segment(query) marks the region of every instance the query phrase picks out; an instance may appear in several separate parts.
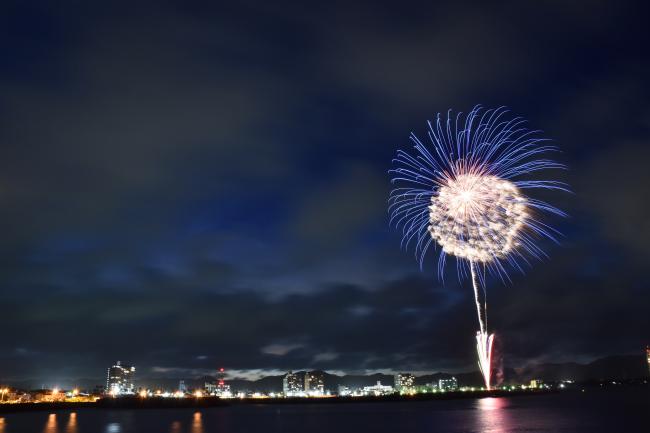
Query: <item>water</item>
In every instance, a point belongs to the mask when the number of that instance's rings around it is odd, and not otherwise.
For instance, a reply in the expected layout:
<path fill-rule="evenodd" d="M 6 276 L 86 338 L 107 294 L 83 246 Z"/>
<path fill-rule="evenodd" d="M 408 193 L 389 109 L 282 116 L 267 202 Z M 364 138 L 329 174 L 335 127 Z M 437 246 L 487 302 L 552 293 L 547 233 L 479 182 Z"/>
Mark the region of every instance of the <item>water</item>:
<path fill-rule="evenodd" d="M 248 433 L 252 432 L 281 433 L 361 432 L 386 433 L 418 432 L 483 433 L 586 432 L 591 433 L 650 432 L 650 388 L 640 389 L 620 389 L 547 395 L 441 401 L 299 405 L 239 404 L 224 407 L 195 410 L 189 409 L 167 410 L 98 410 L 90 409 L 52 413 L 37 412 L 0 415 L 0 433 L 168 433 Z"/>

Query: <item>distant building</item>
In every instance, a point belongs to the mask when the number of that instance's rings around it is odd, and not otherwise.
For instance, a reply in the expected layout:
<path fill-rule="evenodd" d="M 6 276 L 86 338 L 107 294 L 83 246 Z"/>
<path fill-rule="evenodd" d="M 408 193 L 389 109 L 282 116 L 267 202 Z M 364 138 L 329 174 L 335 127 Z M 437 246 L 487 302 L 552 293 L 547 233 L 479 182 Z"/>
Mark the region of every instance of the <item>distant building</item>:
<path fill-rule="evenodd" d="M 228 398 L 232 396 L 230 385 L 225 382 L 226 374 L 224 368 L 220 368 L 217 373 L 215 380 L 209 381 L 204 383 L 204 390 L 206 394 L 211 395 Z"/>
<path fill-rule="evenodd" d="M 65 401 L 65 393 L 60 391 L 57 389 L 50 390 L 39 390 L 35 391 L 34 398 L 35 402 L 61 402 Z"/>
<path fill-rule="evenodd" d="M 283 392 L 285 396 L 297 396 L 303 392 L 303 388 L 300 379 L 299 381 L 299 376 L 291 371 L 290 371 L 283 377 Z"/>
<path fill-rule="evenodd" d="M 646 349 L 646 354 L 648 366 L 648 367 L 650 371 L 650 346 L 647 346 Z"/>
<path fill-rule="evenodd" d="M 367 386 L 363 388 L 363 395 L 371 395 L 378 396 L 382 395 L 393 394 L 395 390 L 392 386 L 386 386 L 382 385 L 380 381 L 377 381 L 376 385 L 371 386 Z"/>
<path fill-rule="evenodd" d="M 539 379 L 532 379 L 529 384 L 529 387 L 533 389 L 542 388 L 543 386 L 543 381 Z"/>
<path fill-rule="evenodd" d="M 226 376 L 224 368 L 220 368 L 217 375 L 216 394 L 221 397 L 229 397 L 232 395 L 231 392 L 230 385 L 226 383 L 225 378 Z"/>
<path fill-rule="evenodd" d="M 338 388 L 338 395 L 341 396 L 349 396 L 352 394 L 352 390 L 348 387 L 343 385 L 339 385 Z"/>
<path fill-rule="evenodd" d="M 415 375 L 408 373 L 399 373 L 394 376 L 395 390 L 401 393 L 408 393 L 414 391 L 415 379 Z"/>
<path fill-rule="evenodd" d="M 428 383 L 424 385 L 417 385 L 413 387 L 413 392 L 416 393 L 420 394 L 425 393 L 429 393 L 436 392 L 437 390 L 437 384 L 429 383 Z"/>
<path fill-rule="evenodd" d="M 122 365 L 118 360 L 116 364 L 108 369 L 106 392 L 114 396 L 118 395 L 133 394 L 135 393 L 134 379 L 135 367 L 133 366 Z"/>
<path fill-rule="evenodd" d="M 453 391 L 458 389 L 458 385 L 457 380 L 454 376 L 450 378 L 444 379 L 440 379 L 438 383 L 438 388 L 439 390 L 448 391 Z"/>
<path fill-rule="evenodd" d="M 205 382 L 204 385 L 204 389 L 207 395 L 215 395 L 216 393 L 217 387 L 216 383 L 212 382 Z"/>
<path fill-rule="evenodd" d="M 324 373 L 321 371 L 313 371 L 311 372 L 306 372 L 304 380 L 304 390 L 307 394 L 312 395 L 324 395 Z"/>
<path fill-rule="evenodd" d="M 187 388 L 184 380 L 180 380 L 179 382 L 179 386 L 178 388 L 179 392 L 184 393 L 185 393 L 187 392 Z"/>

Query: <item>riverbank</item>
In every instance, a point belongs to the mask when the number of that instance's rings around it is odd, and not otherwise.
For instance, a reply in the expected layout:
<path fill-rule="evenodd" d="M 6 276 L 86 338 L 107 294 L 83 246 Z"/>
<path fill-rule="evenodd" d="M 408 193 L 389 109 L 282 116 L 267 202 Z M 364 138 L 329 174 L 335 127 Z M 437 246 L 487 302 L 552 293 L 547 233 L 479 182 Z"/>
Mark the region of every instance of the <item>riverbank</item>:
<path fill-rule="evenodd" d="M 186 398 L 163 398 L 151 397 L 147 398 L 133 397 L 105 398 L 91 402 L 25 403 L 0 405 L 0 414 L 21 412 L 44 411 L 54 412 L 87 409 L 168 409 L 203 408 L 245 404 L 264 405 L 280 405 L 345 404 L 383 402 L 429 401 L 438 400 L 471 399 L 490 397 L 506 397 L 526 395 L 540 395 L 560 392 L 553 390 L 517 390 L 513 391 L 493 390 L 491 391 L 475 391 L 435 393 L 424 393 L 409 395 L 398 395 L 351 397 L 340 397 L 336 396 L 315 398 L 240 398 L 223 399 L 216 397 Z"/>

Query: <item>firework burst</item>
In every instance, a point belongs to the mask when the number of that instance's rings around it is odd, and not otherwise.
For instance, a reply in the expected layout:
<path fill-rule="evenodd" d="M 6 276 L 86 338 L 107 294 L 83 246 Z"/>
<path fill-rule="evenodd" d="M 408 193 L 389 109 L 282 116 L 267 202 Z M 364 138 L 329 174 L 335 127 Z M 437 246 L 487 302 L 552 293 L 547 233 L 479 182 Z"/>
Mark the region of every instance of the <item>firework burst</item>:
<path fill-rule="evenodd" d="M 410 137 L 415 149 L 413 155 L 398 149 L 392 180 L 396 186 L 389 198 L 390 223 L 402 229 L 402 247 L 414 245 L 416 257 L 422 267 L 425 255 L 432 245 L 439 245 L 438 272 L 442 277 L 446 257 L 450 255 L 457 258 L 457 271 L 460 279 L 470 274 L 474 292 L 480 328 L 476 336 L 479 365 L 488 389 L 490 388 L 491 356 L 494 335 L 488 333 L 485 294 L 485 274 L 492 273 L 506 279 L 508 268 L 522 269 L 521 263 L 529 263 L 528 257 L 539 259 L 545 255 L 538 245 L 538 239 L 546 238 L 556 241 L 557 232 L 539 219 L 545 213 L 566 216 L 562 211 L 544 202 L 527 196 L 524 191 L 536 189 L 568 190 L 564 183 L 551 180 L 526 179 L 526 176 L 543 170 L 564 168 L 561 164 L 546 158 L 542 154 L 558 150 L 538 135 L 540 131 L 526 129 L 523 118 L 506 119 L 508 111 L 503 108 L 484 110 L 478 105 L 466 115 L 460 113 L 453 117 L 450 111 L 444 119 L 439 113 L 435 122 L 429 122 L 428 135 L 431 145 L 429 149 L 413 133 Z M 483 288 L 483 303 L 478 289 Z"/>

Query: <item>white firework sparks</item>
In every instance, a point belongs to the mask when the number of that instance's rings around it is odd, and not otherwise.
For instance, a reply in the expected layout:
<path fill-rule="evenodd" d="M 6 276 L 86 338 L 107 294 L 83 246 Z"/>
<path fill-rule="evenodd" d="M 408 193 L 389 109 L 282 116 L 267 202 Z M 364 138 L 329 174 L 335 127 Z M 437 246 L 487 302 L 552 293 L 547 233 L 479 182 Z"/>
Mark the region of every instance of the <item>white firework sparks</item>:
<path fill-rule="evenodd" d="M 527 216 L 525 199 L 521 195 L 517 187 L 510 182 L 493 176 L 462 173 L 448 179 L 431 198 L 429 209 L 429 232 L 433 238 L 442 248 L 445 253 L 476 262 L 489 262 L 495 258 L 504 258 L 519 244 L 518 239 L 521 228 L 525 225 Z"/>

